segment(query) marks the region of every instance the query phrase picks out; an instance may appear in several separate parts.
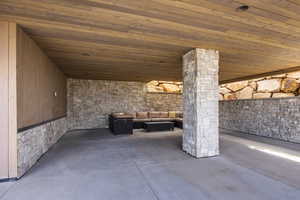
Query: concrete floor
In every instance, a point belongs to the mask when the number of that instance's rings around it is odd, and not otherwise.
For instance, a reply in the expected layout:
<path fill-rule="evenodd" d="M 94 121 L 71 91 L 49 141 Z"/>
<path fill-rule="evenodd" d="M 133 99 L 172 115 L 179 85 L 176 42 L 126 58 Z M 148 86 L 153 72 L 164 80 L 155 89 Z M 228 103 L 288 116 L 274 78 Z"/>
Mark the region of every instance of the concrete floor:
<path fill-rule="evenodd" d="M 0 183 L 0 200 L 77 200 L 82 199 L 86 200 L 97 199 L 105 200 L 110 199 L 137 200 L 164 200 L 235 199 L 252 200 L 265 199 L 279 199 L 283 200 L 294 199 L 300 199 L 300 145 L 282 142 L 254 136 L 243 135 L 222 130 L 220 142 L 221 148 L 221 155 L 213 158 L 195 159 L 187 155 L 181 151 L 181 130 L 177 129 L 173 132 L 160 132 L 146 133 L 138 130 L 133 136 L 113 136 L 105 129 L 85 131 L 74 131 L 66 135 L 20 180 L 16 182 Z"/>

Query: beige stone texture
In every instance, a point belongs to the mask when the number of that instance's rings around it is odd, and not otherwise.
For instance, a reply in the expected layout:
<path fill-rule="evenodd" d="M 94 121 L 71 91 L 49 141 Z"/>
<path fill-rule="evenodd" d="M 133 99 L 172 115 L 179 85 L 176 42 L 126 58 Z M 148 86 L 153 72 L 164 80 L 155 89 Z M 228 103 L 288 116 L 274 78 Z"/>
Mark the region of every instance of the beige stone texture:
<path fill-rule="evenodd" d="M 257 89 L 257 83 L 255 82 L 250 82 L 249 85 L 251 87 L 255 90 Z"/>
<path fill-rule="evenodd" d="M 182 93 L 183 87 L 183 82 L 179 82 L 165 81 L 158 81 L 154 80 L 147 83 L 147 91 L 153 93 L 157 92 L 158 93 L 164 92 L 171 93 Z"/>
<path fill-rule="evenodd" d="M 225 86 L 232 91 L 233 91 L 235 92 L 244 88 L 248 85 L 248 81 L 239 81 L 241 82 L 230 83 Z"/>
<path fill-rule="evenodd" d="M 221 87 L 219 90 L 220 93 L 223 94 L 223 95 L 231 92 L 230 90 L 224 87 Z"/>
<path fill-rule="evenodd" d="M 296 79 L 287 78 L 289 79 L 284 79 L 282 82 L 281 89 L 283 92 L 288 93 L 298 91 L 296 90 L 300 87 L 300 83 L 298 83 Z"/>
<path fill-rule="evenodd" d="M 289 73 L 287 75 L 288 78 L 293 78 L 300 79 L 300 70 L 299 72 L 295 72 Z"/>
<path fill-rule="evenodd" d="M 281 87 L 281 79 L 272 79 L 268 80 L 264 80 L 257 82 L 258 84 L 257 92 L 279 92 Z"/>
<path fill-rule="evenodd" d="M 272 98 L 280 98 L 289 97 L 293 97 L 296 95 L 293 93 L 273 93 Z"/>
<path fill-rule="evenodd" d="M 281 74 L 277 75 L 273 75 L 272 78 L 282 78 L 286 77 L 286 74 Z"/>
<path fill-rule="evenodd" d="M 220 93 L 219 99 L 226 100 L 241 99 L 256 98 L 254 99 L 267 98 L 271 98 L 273 93 L 293 93 L 297 96 L 300 95 L 300 72 L 294 72 L 294 73 L 274 75 L 245 81 L 223 84 L 219 86 L 219 95 Z M 155 93 L 161 93 L 165 92 L 176 93 L 183 93 L 183 82 L 161 81 L 152 81 L 147 84 L 148 88 L 148 92 Z M 165 89 L 162 85 L 164 84 L 171 85 L 175 85 L 168 87 L 171 89 Z M 253 90 L 251 95 L 250 93 L 251 89 L 247 87 L 251 87 Z M 171 88 L 171 87 L 175 87 L 175 91 Z M 179 90 L 176 90 L 178 86 Z M 285 96 L 291 96 L 290 95 Z"/>
<path fill-rule="evenodd" d="M 158 86 L 148 85 L 148 92 L 164 92 L 164 89 L 163 88 Z"/>
<path fill-rule="evenodd" d="M 253 79 L 250 81 L 257 82 L 265 79 L 265 77 L 261 78 Z"/>
<path fill-rule="evenodd" d="M 180 87 L 179 89 L 178 85 L 163 83 L 165 84 L 160 84 L 159 86 L 163 88 L 165 92 L 180 92 Z"/>
<path fill-rule="evenodd" d="M 155 81 L 150 81 L 150 82 L 146 84 L 149 86 L 158 86 L 159 82 L 154 80 Z"/>
<path fill-rule="evenodd" d="M 256 99 L 266 98 L 270 98 L 272 94 L 273 93 L 255 93 L 254 95 L 253 93 L 253 98 Z"/>
<path fill-rule="evenodd" d="M 237 99 L 252 99 L 253 91 L 254 91 L 252 87 L 248 86 L 246 87 L 238 92 L 237 92 L 236 96 L 237 94 Z"/>
<path fill-rule="evenodd" d="M 224 100 L 236 100 L 237 98 L 235 94 L 233 93 L 228 93 L 224 95 Z"/>
<path fill-rule="evenodd" d="M 160 85 L 161 84 L 175 84 L 175 82 L 169 81 L 158 81 Z"/>

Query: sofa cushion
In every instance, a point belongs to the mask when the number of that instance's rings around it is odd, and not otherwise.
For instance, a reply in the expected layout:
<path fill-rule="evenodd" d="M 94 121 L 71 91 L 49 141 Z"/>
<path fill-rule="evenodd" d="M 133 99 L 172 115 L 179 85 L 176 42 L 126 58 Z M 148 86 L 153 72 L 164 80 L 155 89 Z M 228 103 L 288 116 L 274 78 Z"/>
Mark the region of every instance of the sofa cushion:
<path fill-rule="evenodd" d="M 183 118 L 183 112 L 177 111 L 176 114 L 176 118 Z"/>
<path fill-rule="evenodd" d="M 172 118 L 176 118 L 176 112 L 174 111 L 169 111 L 169 116 L 167 117 Z"/>
<path fill-rule="evenodd" d="M 160 112 L 159 112 L 151 111 L 153 112 L 149 112 L 149 118 L 160 118 L 161 116 L 160 117 Z"/>
<path fill-rule="evenodd" d="M 169 118 L 169 113 L 167 112 L 160 112 L 160 118 Z"/>
<path fill-rule="evenodd" d="M 148 117 L 148 112 L 136 112 L 136 119 L 147 119 Z"/>

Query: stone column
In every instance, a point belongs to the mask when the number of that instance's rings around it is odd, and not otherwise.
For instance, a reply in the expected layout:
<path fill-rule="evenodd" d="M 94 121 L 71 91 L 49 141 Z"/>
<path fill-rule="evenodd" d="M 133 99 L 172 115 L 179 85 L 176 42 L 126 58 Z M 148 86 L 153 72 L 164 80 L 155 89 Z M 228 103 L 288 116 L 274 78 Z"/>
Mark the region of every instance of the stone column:
<path fill-rule="evenodd" d="M 189 154 L 197 158 L 215 156 L 219 154 L 219 124 L 218 114 L 219 110 L 218 105 L 218 96 L 219 92 L 218 81 L 219 59 L 219 52 L 214 50 L 198 49 L 198 48 L 189 52 L 183 56 L 183 88 L 184 106 L 183 129 L 183 150 Z"/>

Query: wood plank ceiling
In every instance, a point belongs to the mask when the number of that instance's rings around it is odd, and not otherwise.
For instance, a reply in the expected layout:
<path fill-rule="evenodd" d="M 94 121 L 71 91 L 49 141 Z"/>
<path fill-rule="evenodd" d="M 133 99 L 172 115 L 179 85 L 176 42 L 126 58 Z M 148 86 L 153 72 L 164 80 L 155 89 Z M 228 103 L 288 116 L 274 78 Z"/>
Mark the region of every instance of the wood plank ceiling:
<path fill-rule="evenodd" d="M 54 62 L 60 66 L 66 75 L 76 78 L 141 81 L 158 80 L 181 80 L 181 55 L 196 47 L 220 50 L 220 80 L 224 82 L 242 79 L 278 70 L 291 70 L 300 65 L 300 1 L 295 0 L 156 0 L 18 0 L 0 0 L 0 20 L 6 20 L 16 22 L 33 38 Z M 249 5 L 249 9 L 243 12 L 236 9 L 242 5 Z"/>

